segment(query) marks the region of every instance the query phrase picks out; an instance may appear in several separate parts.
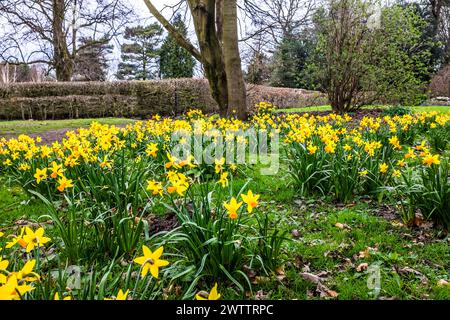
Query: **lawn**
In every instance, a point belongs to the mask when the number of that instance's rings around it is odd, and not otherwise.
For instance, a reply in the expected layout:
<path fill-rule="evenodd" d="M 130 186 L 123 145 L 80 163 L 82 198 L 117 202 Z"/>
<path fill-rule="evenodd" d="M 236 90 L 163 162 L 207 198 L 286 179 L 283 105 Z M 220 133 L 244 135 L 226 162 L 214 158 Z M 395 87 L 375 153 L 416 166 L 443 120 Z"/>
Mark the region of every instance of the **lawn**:
<path fill-rule="evenodd" d="M 109 127 L 131 122 L 123 119 L 99 119 L 85 132 L 69 137 L 63 145 L 36 146 L 34 138 L 0 144 L 0 246 L 3 260 L 9 260 L 7 279 L 33 262 L 32 270 L 41 275 L 42 279 L 20 280 L 35 288 L 22 296 L 26 299 L 53 299 L 55 294 L 77 300 L 127 297 L 134 299 L 193 299 L 209 291 L 216 283 L 223 299 L 403 299 L 450 299 L 450 237 L 446 226 L 449 187 L 449 146 L 445 134 L 449 133 L 450 116 L 443 114 L 361 121 L 352 133 L 345 129 L 351 120 L 336 115 L 317 119 L 298 115 L 283 116 L 271 124 L 265 109 L 247 124 L 208 119 L 196 110 L 181 120 L 153 120 L 127 128 Z M 165 149 L 175 128 L 193 127 L 193 120 L 199 119 L 223 131 L 248 126 L 274 126 L 282 133 L 278 174 L 265 176 L 262 163 L 230 165 L 218 157 L 211 163 L 193 164 L 193 159 L 178 160 Z M 21 121 L 12 123 L 18 133 L 36 133 L 44 127 L 50 130 L 89 125 L 89 119 L 35 125 L 31 128 Z M 74 287 L 67 265 L 78 266 L 81 271 L 81 287 Z M 409 190 L 406 184 L 411 183 L 417 188 L 434 188 L 437 179 L 441 187 L 430 192 Z M 0 123 L 2 130 L 10 132 L 11 126 Z M 27 227 L 25 234 L 21 234 L 22 227 Z"/>
<path fill-rule="evenodd" d="M 336 207 L 330 204 L 328 199 L 320 197 L 298 198 L 295 194 L 294 190 L 281 181 L 262 176 L 256 176 L 249 187 L 256 192 L 260 193 L 262 198 L 260 210 L 271 212 L 280 229 L 287 231 L 289 240 L 284 249 L 282 259 L 286 262 L 281 270 L 272 276 L 264 276 L 254 275 L 252 279 L 254 294 L 248 298 L 277 299 L 311 299 L 332 298 L 333 292 L 339 293 L 338 299 L 450 299 L 450 288 L 438 286 L 438 281 L 443 279 L 450 280 L 450 260 L 449 239 L 435 230 L 425 229 L 412 230 L 401 223 L 398 218 L 390 220 L 378 215 L 387 208 L 371 202 Z M 31 199 L 18 186 L 10 185 L 2 179 L 0 189 L 0 230 L 6 233 L 17 226 L 47 221 L 48 217 L 39 218 L 47 213 L 47 207 L 36 199 Z M 367 270 L 358 273 L 357 268 L 364 263 L 380 266 L 381 280 L 381 289 L 378 295 L 366 285 L 370 274 Z M 332 291 L 328 293 L 317 289 L 317 284 L 304 279 L 301 275 L 320 275 L 321 282 Z M 234 290 L 223 289 L 222 294 L 230 299 L 238 299 L 242 297 Z M 48 227 L 48 235 L 53 238 L 58 234 Z M 336 227 L 337 223 L 343 224 L 345 228 Z M 237 186 L 245 181 L 236 181 Z"/>
<path fill-rule="evenodd" d="M 134 121 L 130 119 L 116 118 L 104 118 L 100 119 L 83 119 L 61 120 L 36 121 L 32 120 L 26 121 L 0 121 L 0 135 L 38 134 L 49 131 L 64 129 L 74 129 L 82 127 L 87 127 L 94 121 L 110 125 L 125 125 Z"/>

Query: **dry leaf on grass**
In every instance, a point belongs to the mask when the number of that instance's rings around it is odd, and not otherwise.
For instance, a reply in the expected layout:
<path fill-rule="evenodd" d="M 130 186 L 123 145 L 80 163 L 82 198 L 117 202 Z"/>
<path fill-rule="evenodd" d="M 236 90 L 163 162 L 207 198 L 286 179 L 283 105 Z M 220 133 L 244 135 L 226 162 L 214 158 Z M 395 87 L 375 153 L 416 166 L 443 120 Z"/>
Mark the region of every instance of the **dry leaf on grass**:
<path fill-rule="evenodd" d="M 269 297 L 269 293 L 266 293 L 262 290 L 258 290 L 260 291 L 257 291 L 255 296 L 255 300 L 267 300 Z"/>
<path fill-rule="evenodd" d="M 320 295 L 320 297 L 328 297 L 335 298 L 339 295 L 338 294 L 337 292 L 330 289 L 321 283 L 319 282 L 317 286 L 316 290 Z"/>
<path fill-rule="evenodd" d="M 291 231 L 292 236 L 295 238 L 299 238 L 301 234 L 300 234 L 299 230 L 295 229 Z"/>
<path fill-rule="evenodd" d="M 364 271 L 368 269 L 368 263 L 362 263 L 356 267 L 356 271 L 359 272 L 360 272 Z"/>
<path fill-rule="evenodd" d="M 252 282 L 254 284 L 263 284 L 268 283 L 270 282 L 270 278 L 268 277 L 260 276 L 256 276 Z"/>
<path fill-rule="evenodd" d="M 343 224 L 338 222 L 338 223 L 335 224 L 335 228 L 336 227 L 343 230 L 351 230 L 351 227 L 346 224 Z"/>
<path fill-rule="evenodd" d="M 313 283 L 318 283 L 322 280 L 321 279 L 319 276 L 306 272 L 300 273 L 300 275 L 306 280 Z"/>
<path fill-rule="evenodd" d="M 437 283 L 438 286 L 440 287 L 449 286 L 450 284 L 450 282 L 447 281 L 443 279 L 440 279 Z"/>
<path fill-rule="evenodd" d="M 358 257 L 359 258 L 368 258 L 370 256 L 371 252 L 372 251 L 376 251 L 374 252 L 378 251 L 378 249 L 376 245 L 373 249 L 373 247 L 368 247 L 364 250 L 359 252 Z"/>

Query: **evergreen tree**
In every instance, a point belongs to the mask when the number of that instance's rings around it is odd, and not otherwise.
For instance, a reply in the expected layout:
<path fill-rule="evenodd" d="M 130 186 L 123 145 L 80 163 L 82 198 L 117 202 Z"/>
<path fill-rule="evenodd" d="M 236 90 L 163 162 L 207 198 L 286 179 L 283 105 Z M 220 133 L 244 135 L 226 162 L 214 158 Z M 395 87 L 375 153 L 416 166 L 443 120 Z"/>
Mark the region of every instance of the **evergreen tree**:
<path fill-rule="evenodd" d="M 75 59 L 74 74 L 75 79 L 86 81 L 105 81 L 107 78 L 107 72 L 109 65 L 107 56 L 113 53 L 113 45 L 108 44 L 108 39 L 94 40 L 90 37 L 84 37 L 80 39 L 79 50 Z"/>
<path fill-rule="evenodd" d="M 245 78 L 248 83 L 260 85 L 266 84 L 270 77 L 269 60 L 266 55 L 262 52 L 255 51 L 251 57 L 245 76 Z"/>
<path fill-rule="evenodd" d="M 122 61 L 119 65 L 117 74 L 117 78 L 121 80 L 144 80 L 157 78 L 159 76 L 158 72 L 159 46 L 161 42 L 161 38 L 163 31 L 158 23 L 154 23 L 148 26 L 127 27 L 125 30 L 124 38 L 131 43 L 126 43 L 121 46 L 122 56 L 121 54 Z"/>
<path fill-rule="evenodd" d="M 189 52 L 180 46 L 174 38 L 169 34 L 165 39 L 161 48 L 160 61 L 160 70 L 162 78 L 189 78 L 193 77 L 195 62 L 195 60 Z M 187 37 L 187 29 L 185 24 L 182 19 L 181 15 L 177 14 L 174 18 L 172 25 L 185 37 Z"/>
<path fill-rule="evenodd" d="M 279 87 L 300 88 L 306 88 L 310 85 L 304 81 L 303 74 L 306 63 L 314 48 L 313 42 L 309 39 L 306 34 L 285 36 L 276 51 L 273 57 L 272 66 L 273 72 L 272 70 L 271 85 Z"/>

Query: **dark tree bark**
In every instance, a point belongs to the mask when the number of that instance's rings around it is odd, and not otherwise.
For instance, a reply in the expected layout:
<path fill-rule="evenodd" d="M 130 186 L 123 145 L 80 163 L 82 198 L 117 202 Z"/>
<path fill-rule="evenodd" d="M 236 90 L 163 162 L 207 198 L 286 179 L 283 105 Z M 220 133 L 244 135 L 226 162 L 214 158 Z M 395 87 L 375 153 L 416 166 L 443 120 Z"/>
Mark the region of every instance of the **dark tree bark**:
<path fill-rule="evenodd" d="M 227 0 L 223 12 L 223 46 L 225 61 L 225 67 L 228 85 L 228 115 L 236 114 L 239 119 L 246 119 L 247 115 L 246 108 L 246 90 L 243 75 L 238 43 L 237 7 L 236 0 Z"/>
<path fill-rule="evenodd" d="M 65 7 L 64 0 L 53 0 L 52 3 L 53 12 L 52 27 L 53 39 L 54 61 L 54 65 L 58 81 L 71 81 L 73 70 L 74 61 L 73 60 L 68 49 L 67 43 L 66 36 L 64 32 L 64 27 Z"/>
<path fill-rule="evenodd" d="M 199 50 L 195 47 L 172 26 L 155 7 L 150 0 L 143 0 L 150 11 L 179 44 L 194 56 L 203 65 L 210 87 L 211 93 L 218 105 L 222 116 L 236 115 L 239 119 L 247 119 L 246 91 L 241 66 L 241 59 L 239 55 L 237 24 L 237 9 L 235 0 L 187 0 L 193 18 L 194 26 L 199 46 Z"/>

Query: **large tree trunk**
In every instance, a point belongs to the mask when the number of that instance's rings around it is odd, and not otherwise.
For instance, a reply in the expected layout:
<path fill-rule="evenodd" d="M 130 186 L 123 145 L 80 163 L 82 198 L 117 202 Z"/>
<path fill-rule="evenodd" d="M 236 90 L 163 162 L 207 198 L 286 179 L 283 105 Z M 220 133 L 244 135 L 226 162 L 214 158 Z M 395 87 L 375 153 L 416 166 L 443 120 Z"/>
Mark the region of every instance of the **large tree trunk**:
<path fill-rule="evenodd" d="M 223 52 L 225 63 L 225 68 L 227 77 L 228 103 L 228 116 L 235 114 L 240 119 L 247 119 L 247 112 L 246 89 L 243 75 L 240 55 L 239 51 L 238 38 L 237 11 L 237 5 L 236 0 L 226 0 L 223 7 Z"/>
<path fill-rule="evenodd" d="M 200 51 L 198 50 L 169 23 L 149 0 L 143 0 L 150 11 L 155 17 L 183 48 L 190 52 L 203 66 L 209 83 L 212 96 L 218 104 L 221 116 L 235 115 L 241 119 L 247 119 L 246 91 L 241 66 L 241 61 L 239 53 L 238 41 L 237 8 L 236 0 L 187 0 L 192 15 Z"/>
<path fill-rule="evenodd" d="M 206 76 L 209 81 L 212 96 L 218 104 L 221 116 L 226 116 L 228 111 L 228 92 L 227 77 L 222 52 L 222 46 L 217 35 L 215 23 L 216 23 L 216 0 L 190 0 L 189 3 L 193 17 L 194 25 L 199 44 Z"/>
<path fill-rule="evenodd" d="M 53 15 L 52 28 L 53 33 L 54 65 L 56 72 L 56 76 L 58 81 L 71 81 L 72 76 L 73 72 L 73 61 L 70 55 L 67 45 L 67 41 L 66 36 L 64 32 L 64 27 L 65 7 L 64 0 L 53 0 Z"/>

